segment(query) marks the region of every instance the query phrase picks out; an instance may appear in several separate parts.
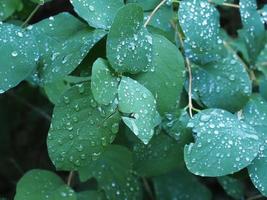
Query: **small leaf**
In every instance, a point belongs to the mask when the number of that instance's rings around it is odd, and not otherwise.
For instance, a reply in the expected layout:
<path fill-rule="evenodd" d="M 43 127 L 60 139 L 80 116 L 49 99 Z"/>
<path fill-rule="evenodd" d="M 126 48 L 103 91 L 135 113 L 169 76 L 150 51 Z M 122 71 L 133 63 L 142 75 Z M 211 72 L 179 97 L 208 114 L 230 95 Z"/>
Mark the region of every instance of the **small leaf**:
<path fill-rule="evenodd" d="M 104 61 L 106 60 L 98 58 L 93 65 L 92 72 L 92 77 L 91 86 L 92 92 L 96 101 L 100 104 L 108 105 L 109 104 L 114 100 L 117 94 L 118 87 L 120 79 L 112 74 L 113 73 L 109 70 L 107 61 Z"/>
<path fill-rule="evenodd" d="M 54 200 L 77 200 L 76 194 L 74 192 L 71 188 L 66 185 L 65 184 L 57 175 L 51 172 L 43 170 L 31 170 L 24 175 L 18 183 L 17 185 L 17 189 L 16 193 L 15 200 L 45 200 L 49 199 Z"/>
<path fill-rule="evenodd" d="M 244 199 L 245 194 L 243 193 L 245 192 L 244 189 L 245 189 L 243 183 L 240 181 L 236 179 L 229 176 L 221 176 L 223 177 L 218 177 L 218 181 L 228 195 L 237 200 Z"/>
<path fill-rule="evenodd" d="M 36 62 L 38 58 L 38 50 L 35 42 L 35 38 L 30 34 L 25 31 L 19 27 L 12 25 L 13 24 L 0 23 L 0 41 L 1 45 L 0 50 L 0 58 L 1 62 L 0 73 L 0 93 L 2 93 L 13 87 L 14 87 L 29 76 L 36 66 Z"/>
<path fill-rule="evenodd" d="M 264 23 L 261 18 L 260 14 L 257 11 L 257 4 L 256 0 L 240 0 L 240 12 L 243 25 L 243 29 L 239 31 L 246 44 L 250 57 L 250 61 L 251 63 L 255 62 L 256 59 L 261 51 L 264 47 L 267 38 L 266 37 L 266 32 L 264 27 Z"/>
<path fill-rule="evenodd" d="M 51 126 L 48 135 L 47 145 L 48 145 L 49 156 L 58 170 L 76 170 L 83 166 L 87 165 L 98 158 L 104 149 L 105 146 L 113 141 L 118 131 L 120 117 L 114 105 L 104 106 L 99 106 L 94 100 L 88 83 L 84 83 L 73 87 L 64 93 L 59 102 L 55 106 Z"/>
<path fill-rule="evenodd" d="M 185 0 L 180 2 L 180 6 L 178 12 L 179 22 L 184 33 L 186 38 L 185 41 L 185 52 L 189 59 L 199 64 L 206 64 L 210 62 L 215 61 L 221 58 L 224 51 L 222 44 L 223 42 L 220 36 L 219 14 L 217 10 L 210 3 L 205 0 Z"/>
<path fill-rule="evenodd" d="M 41 83 L 46 84 L 61 79 L 73 71 L 81 62 L 90 50 L 106 33 L 102 30 L 92 30 L 87 26 L 71 15 L 66 13 L 62 13 L 54 17 L 51 17 L 29 27 L 30 31 L 36 36 L 38 43 L 41 55 L 40 61 L 40 66 L 35 76 L 39 77 Z M 68 22 L 65 26 L 61 26 L 67 21 Z"/>
<path fill-rule="evenodd" d="M 260 152 L 257 158 L 253 161 L 251 165 L 248 166 L 248 169 L 250 177 L 255 186 L 263 195 L 267 196 L 267 191 L 266 193 L 267 185 L 266 181 L 267 177 L 266 173 L 267 167 L 267 102 L 257 95 L 252 98 L 245 107 L 243 111 L 244 121 L 251 125 L 253 127 L 254 127 L 257 132 L 257 133 L 260 138 L 264 143 L 263 144 L 260 148 Z"/>
<path fill-rule="evenodd" d="M 195 115 L 192 120 L 188 123 L 188 127 L 191 127 L 195 136 L 195 142 L 185 146 L 184 152 L 185 160 L 188 169 L 193 173 L 197 175 L 214 177 L 215 176 L 221 176 L 234 173 L 248 166 L 252 161 L 257 156 L 261 142 L 254 128 L 241 121 L 234 115 L 226 111 L 219 109 L 207 109 Z"/>
<path fill-rule="evenodd" d="M 153 41 L 152 37 L 145 27 L 143 27 L 143 21 L 144 17 L 142 8 L 135 4 L 129 4 L 119 10 L 115 18 L 107 38 L 107 57 L 115 71 L 120 73 L 127 72 L 134 74 L 143 71 L 149 70 L 152 66 L 152 45 Z"/>
<path fill-rule="evenodd" d="M 90 26 L 97 28 L 105 29 L 109 29 L 110 28 L 116 14 L 119 9 L 124 6 L 123 0 L 75 0 L 71 0 L 71 2 L 74 7 L 74 9 L 80 17 L 87 21 Z"/>
<path fill-rule="evenodd" d="M 104 190 L 108 200 L 122 200 L 130 198 L 133 199 L 142 199 L 142 196 L 139 182 L 137 178 L 132 173 L 132 156 L 131 152 L 124 147 L 116 145 L 108 146 L 101 156 L 100 156 L 98 160 L 92 162 L 87 166 L 84 167 L 79 170 L 79 174 L 82 181 L 85 181 L 93 177 L 97 179 L 100 188 Z"/>
<path fill-rule="evenodd" d="M 256 62 L 256 66 L 258 70 L 259 69 L 267 78 L 267 58 L 266 60 L 267 56 L 267 42 L 257 58 Z"/>
<path fill-rule="evenodd" d="M 153 54 L 153 70 L 149 71 L 145 73 L 138 74 L 135 79 L 142 84 L 151 91 L 156 98 L 158 111 L 163 115 L 164 114 L 172 111 L 178 105 L 180 97 L 183 87 L 184 78 L 183 74 L 184 68 L 184 60 L 181 54 L 175 45 L 174 45 L 162 36 L 154 35 L 152 40 L 154 41 L 153 46 L 154 51 Z M 156 81 L 154 80 L 160 80 L 161 84 Z M 164 84 L 164 90 L 162 88 Z"/>
<path fill-rule="evenodd" d="M 176 168 L 182 160 L 182 156 L 179 156 L 180 146 L 172 138 L 162 133 L 159 135 L 155 135 L 151 140 L 149 144 L 147 145 L 140 143 L 135 144 L 133 148 L 134 156 L 134 168 L 140 176 L 156 176 L 161 175 L 167 172 Z"/>
<path fill-rule="evenodd" d="M 206 186 L 200 183 L 197 178 L 184 169 L 181 169 L 174 171 L 164 175 L 153 178 L 153 181 L 157 200 L 175 200 L 173 199 L 182 200 L 210 200 L 211 198 L 211 193 Z"/>
<path fill-rule="evenodd" d="M 215 107 L 225 109 L 231 111 L 237 111 L 241 109 L 248 101 L 252 91 L 252 84 L 243 64 L 238 58 L 230 54 L 225 58 L 215 63 L 211 63 L 205 66 L 197 67 L 192 68 L 193 79 L 192 82 L 193 94 L 194 98 L 201 101 L 205 105 L 210 108 Z"/>
<path fill-rule="evenodd" d="M 118 88 L 119 106 L 120 111 L 127 114 L 129 114 L 133 117 L 122 117 L 123 121 L 144 144 L 148 143 L 152 137 L 154 133 L 154 129 L 160 122 L 160 118 L 159 114 L 156 109 L 156 102 L 153 96 L 150 91 L 136 81 L 132 79 L 127 77 L 123 77 Z"/>

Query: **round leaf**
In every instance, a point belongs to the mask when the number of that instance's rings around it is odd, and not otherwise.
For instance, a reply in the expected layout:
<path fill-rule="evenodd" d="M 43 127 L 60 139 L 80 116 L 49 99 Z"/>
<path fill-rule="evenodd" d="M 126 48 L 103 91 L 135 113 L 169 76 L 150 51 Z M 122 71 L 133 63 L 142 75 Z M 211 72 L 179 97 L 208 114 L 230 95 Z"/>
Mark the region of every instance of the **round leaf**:
<path fill-rule="evenodd" d="M 188 169 L 194 174 L 202 176 L 221 176 L 234 173 L 248 166 L 257 155 L 261 144 L 256 131 L 249 125 L 241 121 L 234 115 L 226 111 L 218 109 L 207 109 L 197 114 L 193 118 L 187 125 L 192 128 L 195 135 L 195 142 L 185 146 L 184 151 L 185 161 Z"/>

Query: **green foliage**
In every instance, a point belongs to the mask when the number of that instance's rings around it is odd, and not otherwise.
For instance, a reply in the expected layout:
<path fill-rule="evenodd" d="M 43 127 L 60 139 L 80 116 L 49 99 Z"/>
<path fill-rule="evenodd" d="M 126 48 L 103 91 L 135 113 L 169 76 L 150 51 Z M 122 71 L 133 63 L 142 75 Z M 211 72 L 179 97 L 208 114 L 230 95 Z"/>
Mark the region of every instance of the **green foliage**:
<path fill-rule="evenodd" d="M 229 196 L 234 199 L 250 198 L 251 194 L 258 192 L 267 197 L 267 86 L 267 37 L 266 26 L 267 6 L 255 0 L 240 0 L 239 7 L 233 0 L 165 0 L 73 0 L 64 2 L 70 10 L 65 7 L 44 15 L 43 11 L 56 5 L 56 1 L 42 0 L 2 0 L 0 4 L 0 98 L 0 135 L 1 139 L 0 154 L 2 159 L 0 165 L 0 199 L 31 200 L 85 200 L 89 199 L 104 200 L 137 200 L 146 199 L 169 200 L 198 200 L 225 199 Z M 17 180 L 16 193 L 2 194 L 2 181 L 11 174 L 15 174 L 7 182 L 12 188 Z M 25 154 L 29 159 L 17 157 L 17 154 Z M 221 185 L 219 194 L 213 184 Z M 18 174 L 25 173 L 18 182 Z M 247 183 L 250 178 L 255 187 Z M 41 138 L 39 131 L 46 133 Z M 239 12 L 242 20 L 237 21 Z M 26 143 L 33 138 L 37 141 Z M 43 168 L 48 170 L 38 170 L 33 168 Z M 38 116 L 42 119 L 37 123 Z"/>

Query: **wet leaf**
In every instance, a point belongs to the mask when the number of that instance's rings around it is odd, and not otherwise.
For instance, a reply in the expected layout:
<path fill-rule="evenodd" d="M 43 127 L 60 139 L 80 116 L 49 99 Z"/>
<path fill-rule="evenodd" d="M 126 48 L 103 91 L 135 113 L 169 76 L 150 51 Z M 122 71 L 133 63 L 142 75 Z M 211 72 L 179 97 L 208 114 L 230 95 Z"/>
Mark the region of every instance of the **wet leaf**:
<path fill-rule="evenodd" d="M 160 122 L 160 118 L 159 114 L 156 109 L 156 103 L 155 99 L 150 91 L 136 81 L 130 78 L 126 77 L 122 77 L 118 90 L 119 104 L 119 110 L 126 114 L 130 114 L 130 117 L 122 117 L 123 121 L 144 144 L 148 144 L 148 143 L 154 134 L 154 129 Z"/>
<path fill-rule="evenodd" d="M 143 25 L 143 21 L 144 17 L 142 8 L 135 4 L 129 4 L 119 10 L 115 18 L 107 38 L 107 55 L 108 59 L 115 71 L 120 73 L 127 72 L 134 74 L 143 71 L 149 70 L 152 66 L 152 49 L 153 39 L 151 35 Z"/>
<path fill-rule="evenodd" d="M 153 178 L 153 181 L 157 200 L 171 200 L 175 199 L 182 200 L 210 200 L 211 198 L 211 192 L 207 189 L 205 185 L 201 184 L 197 179 L 197 178 L 184 169 L 178 169 L 178 170 L 168 173 L 164 175 Z"/>
<path fill-rule="evenodd" d="M 100 156 L 106 145 L 110 144 L 114 139 L 118 131 L 120 116 L 116 110 L 116 106 L 112 105 L 106 106 L 99 106 L 93 98 L 90 87 L 90 84 L 84 83 L 85 84 L 80 84 L 71 88 L 64 93 L 60 100 L 55 106 L 47 141 L 49 156 L 58 170 L 76 170 L 83 166 L 87 165 Z"/>
<path fill-rule="evenodd" d="M 39 170 L 35 169 L 28 172 L 24 175 L 18 183 L 17 188 L 15 199 L 16 200 L 45 200 L 49 199 L 54 200 L 76 200 L 77 198 L 75 192 L 68 186 L 55 174 L 51 172 L 43 170 Z"/>
<path fill-rule="evenodd" d="M 211 63 L 207 65 L 199 67 L 195 66 L 192 70 L 193 77 L 192 84 L 194 98 L 201 101 L 205 105 L 210 108 L 215 107 L 225 109 L 231 111 L 237 111 L 241 109 L 248 101 L 252 91 L 252 84 L 243 64 L 238 58 L 233 55 L 229 54 L 228 57 L 224 58 L 216 63 Z"/>
<path fill-rule="evenodd" d="M 104 190 L 108 200 L 115 200 L 113 199 L 123 200 L 128 198 L 135 199 L 142 199 L 141 189 L 139 183 L 138 178 L 132 174 L 132 164 L 133 164 L 131 152 L 124 147 L 116 145 L 110 145 L 106 149 L 97 161 L 91 162 L 88 166 L 84 167 L 79 170 L 79 174 L 82 181 L 84 181 L 92 177 L 96 178 L 98 182 L 100 188 Z"/>
<path fill-rule="evenodd" d="M 147 11 L 148 10 L 153 10 L 160 2 L 160 0 L 127 0 L 127 3 L 138 3 L 143 9 Z"/>
<path fill-rule="evenodd" d="M 118 87 L 120 79 L 121 78 L 116 77 L 109 69 L 108 66 L 108 62 L 103 59 L 99 58 L 100 59 L 97 59 L 93 65 L 91 86 L 92 92 L 96 101 L 100 104 L 108 105 L 109 104 L 114 100 L 117 94 Z"/>
<path fill-rule="evenodd" d="M 110 28 L 116 14 L 119 9 L 124 6 L 123 0 L 75 0 L 71 0 L 71 2 L 74 7 L 74 9 L 80 17 L 87 21 L 90 26 L 97 28 L 105 29 L 109 29 Z"/>
<path fill-rule="evenodd" d="M 244 190 L 245 188 L 242 182 L 237 179 L 233 178 L 229 176 L 221 176 L 223 177 L 218 177 L 218 181 L 228 195 L 237 200 L 243 199 L 245 195 L 244 192 L 245 192 Z"/>
<path fill-rule="evenodd" d="M 135 77 L 137 81 L 142 84 L 151 91 L 156 99 L 158 111 L 163 115 L 164 113 L 171 112 L 178 105 L 180 97 L 183 87 L 184 78 L 183 74 L 184 68 L 184 60 L 181 54 L 177 48 L 172 43 L 162 36 L 156 35 L 153 38 L 153 50 L 154 48 L 153 57 L 153 70 L 149 71 L 145 73 L 139 74 Z M 161 84 L 160 83 L 154 80 L 160 80 Z M 162 90 L 163 84 L 164 86 L 164 90 Z"/>
<path fill-rule="evenodd" d="M 0 58 L 1 62 L 0 73 L 0 94 L 15 86 L 28 77 L 32 72 L 36 66 L 36 62 L 38 58 L 38 50 L 35 42 L 35 38 L 30 34 L 26 32 L 21 28 L 11 24 L 2 23 L 2 25 L 0 21 L 0 41 L 1 45 L 0 50 Z"/>
<path fill-rule="evenodd" d="M 90 50 L 106 33 L 102 30 L 92 30 L 85 24 L 81 22 L 76 18 L 69 14 L 65 13 L 62 13 L 54 17 L 51 17 L 29 27 L 27 28 L 36 36 L 41 55 L 40 61 L 40 66 L 38 70 L 34 75 L 36 80 L 43 84 L 50 83 L 57 80 L 61 79 L 73 71 L 81 62 Z M 61 26 L 67 21 L 68 22 L 65 26 Z"/>
<path fill-rule="evenodd" d="M 213 177 L 216 176 L 221 176 L 234 173 L 248 166 L 253 160 L 257 156 L 261 142 L 254 128 L 247 124 L 241 121 L 234 115 L 226 111 L 219 109 L 207 109 L 195 115 L 191 121 L 189 121 L 188 125 L 192 130 L 195 136 L 195 142 L 185 146 L 184 150 L 185 162 L 189 170 L 196 175 Z"/>
<path fill-rule="evenodd" d="M 6 20 L 7 18 L 11 16 L 14 12 L 19 11 L 23 8 L 23 4 L 22 4 L 21 0 L 1 0 L 0 7 L 0 21 Z"/>
<path fill-rule="evenodd" d="M 140 176 L 145 176 L 147 177 L 152 176 L 156 176 L 161 175 L 170 171 L 176 168 L 182 160 L 182 156 L 179 155 L 180 147 L 176 142 L 176 141 L 171 138 L 163 133 L 160 134 L 153 137 L 148 145 L 143 145 L 145 144 L 139 143 L 135 144 L 133 148 L 134 156 L 134 168 Z"/>
<path fill-rule="evenodd" d="M 255 186 L 263 195 L 267 196 L 267 191 L 266 193 L 267 185 L 266 181 L 267 175 L 266 176 L 267 164 L 267 102 L 257 95 L 252 98 L 245 107 L 243 111 L 244 121 L 252 126 L 257 132 L 257 134 L 261 140 L 262 140 L 263 144 L 260 148 L 260 152 L 257 158 L 253 161 L 251 165 L 248 166 L 249 176 L 250 174 L 251 179 Z"/>

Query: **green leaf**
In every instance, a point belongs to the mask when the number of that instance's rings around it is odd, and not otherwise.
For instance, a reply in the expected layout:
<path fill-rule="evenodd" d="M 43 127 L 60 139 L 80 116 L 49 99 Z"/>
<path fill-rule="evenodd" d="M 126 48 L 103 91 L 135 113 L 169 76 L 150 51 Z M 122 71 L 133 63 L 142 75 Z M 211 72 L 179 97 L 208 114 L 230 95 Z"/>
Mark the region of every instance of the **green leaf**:
<path fill-rule="evenodd" d="M 110 28 L 116 14 L 120 8 L 124 6 L 123 0 L 78 0 L 80 1 L 75 0 L 71 0 L 72 5 L 74 6 L 74 10 L 76 11 L 78 15 L 88 22 L 89 25 L 96 28 L 106 29 Z"/>
<path fill-rule="evenodd" d="M 35 76 L 39 77 L 41 83 L 46 84 L 61 79 L 73 71 L 81 62 L 90 50 L 106 33 L 105 31 L 101 30 L 94 30 L 90 29 L 87 25 L 81 22 L 76 18 L 69 14 L 65 13 L 62 13 L 54 17 L 51 17 L 29 27 L 32 33 L 36 36 L 38 43 L 41 55 L 40 61 L 40 66 Z M 65 26 L 61 26 L 67 21 L 68 22 Z"/>
<path fill-rule="evenodd" d="M 53 200 L 77 200 L 76 195 L 72 189 L 66 185 L 65 184 L 57 175 L 51 172 L 43 170 L 31 170 L 24 175 L 18 183 L 16 193 L 15 200 L 48 200 L 46 199 Z"/>
<path fill-rule="evenodd" d="M 245 189 L 243 183 L 236 179 L 229 176 L 221 176 L 223 177 L 218 177 L 218 179 L 217 179 L 220 184 L 228 195 L 237 200 L 244 199 L 245 194 L 243 193 L 245 192 L 244 189 Z"/>
<path fill-rule="evenodd" d="M 117 94 L 118 87 L 120 79 L 113 74 L 112 73 L 109 69 L 108 66 L 108 62 L 103 59 L 99 58 L 100 59 L 97 59 L 93 65 L 92 72 L 92 77 L 91 86 L 92 92 L 96 101 L 100 104 L 108 105 L 109 104 L 114 100 Z"/>
<path fill-rule="evenodd" d="M 35 67 L 36 65 L 36 61 L 38 58 L 38 52 L 34 37 L 23 30 L 19 27 L 15 26 L 11 24 L 2 23 L 0 26 L 0 44 L 1 42 L 0 55 L 1 64 L 0 71 L 0 94 L 15 86 L 28 77 Z"/>
<path fill-rule="evenodd" d="M 1 0 L 0 7 L 0 21 L 6 20 L 9 17 L 16 11 L 20 11 L 23 7 L 23 5 L 21 1 L 22 0 Z"/>
<path fill-rule="evenodd" d="M 253 64 L 261 51 L 264 47 L 266 40 L 266 33 L 263 21 L 262 20 L 260 15 L 257 10 L 257 4 L 256 0 L 240 0 L 240 12 L 243 25 L 243 29 L 239 32 L 244 40 L 246 44 L 250 57 L 250 62 Z"/>
<path fill-rule="evenodd" d="M 193 94 L 194 98 L 201 101 L 205 105 L 210 108 L 214 107 L 219 108 L 225 109 L 231 111 L 237 111 L 241 109 L 248 101 L 252 91 L 252 84 L 250 80 L 249 76 L 245 69 L 244 65 L 238 58 L 233 55 L 229 53 L 228 57 L 224 58 L 216 63 L 211 63 L 207 65 L 199 67 L 195 66 L 192 70 L 193 78 L 192 82 Z"/>
<path fill-rule="evenodd" d="M 124 147 L 116 145 L 109 145 L 99 158 L 98 160 L 92 162 L 87 166 L 84 167 L 79 170 L 79 174 L 82 181 L 85 181 L 93 177 L 97 179 L 100 188 L 104 190 L 108 200 L 122 200 L 130 198 L 133 199 L 142 199 L 141 196 L 142 196 L 140 187 L 138 179 L 132 173 L 132 164 L 133 164 L 131 152 Z"/>
<path fill-rule="evenodd" d="M 267 43 L 266 43 L 263 49 L 260 53 L 258 57 L 257 56 L 256 65 L 257 69 L 259 69 L 267 78 L 267 58 L 266 60 L 267 54 Z"/>
<path fill-rule="evenodd" d="M 105 199 L 103 194 L 101 192 L 95 191 L 85 191 L 83 192 L 79 192 L 77 195 L 78 198 L 76 199 L 81 200 L 103 200 Z"/>
<path fill-rule="evenodd" d="M 175 14 L 173 10 L 172 6 L 164 5 L 159 9 L 151 19 L 149 25 L 156 27 L 166 32 L 170 32 L 170 34 L 175 34 L 171 25 L 171 21 L 175 18 Z M 148 17 L 151 13 L 149 12 L 146 12 L 145 15 L 145 19 L 146 21 Z"/>
<path fill-rule="evenodd" d="M 90 87 L 90 84 L 84 83 L 73 87 L 66 91 L 59 101 L 55 106 L 53 114 L 51 126 L 48 134 L 48 138 L 47 142 L 49 154 L 50 157 L 57 169 L 62 170 L 76 170 L 83 166 L 87 165 L 100 156 L 106 145 L 111 143 L 114 139 L 118 130 L 120 117 L 114 105 L 104 106 L 99 106 L 93 98 Z"/>
<path fill-rule="evenodd" d="M 161 133 L 162 134 L 156 135 L 153 137 L 148 145 L 143 145 L 145 144 L 139 143 L 135 144 L 133 148 L 134 156 L 134 168 L 140 176 L 147 176 L 145 177 L 161 175 L 170 171 L 176 168 L 182 160 L 181 156 L 177 153 L 180 151 L 180 146 L 176 143 L 177 142 L 165 134 Z"/>
<path fill-rule="evenodd" d="M 186 127 L 190 119 L 190 118 L 186 110 L 175 110 L 177 111 L 173 113 L 169 113 L 165 114 L 165 118 L 163 119 L 162 126 L 165 132 L 181 144 L 180 146 L 183 148 L 183 146 L 191 137 L 191 131 Z"/>
<path fill-rule="evenodd" d="M 127 0 L 127 3 L 138 3 L 145 11 L 152 10 L 160 3 L 160 0 Z"/>
<path fill-rule="evenodd" d="M 249 176 L 250 174 L 251 179 L 255 186 L 263 195 L 267 196 L 267 191 L 266 193 L 267 185 L 266 181 L 267 177 L 266 173 L 267 167 L 267 133 L 267 102 L 257 95 L 252 98 L 248 103 L 243 110 L 244 121 L 248 123 L 253 127 L 254 127 L 257 132 L 257 133 L 260 138 L 264 143 L 263 144 L 260 148 L 260 152 L 257 158 L 253 161 L 251 165 L 248 166 Z"/>
<path fill-rule="evenodd" d="M 174 171 L 164 175 L 153 178 L 153 182 L 155 190 L 157 200 L 175 200 L 173 199 L 182 200 L 210 200 L 211 198 L 211 193 L 206 187 L 206 186 L 200 183 L 197 178 L 184 169 L 181 169 Z"/>
<path fill-rule="evenodd" d="M 58 80 L 51 83 L 46 84 L 44 87 L 45 92 L 48 97 L 51 103 L 52 102 L 54 104 L 58 103 L 60 99 L 64 92 L 65 92 L 71 87 L 63 80 Z"/>
<path fill-rule="evenodd" d="M 159 114 L 156 109 L 156 102 L 151 92 L 143 86 L 136 81 L 130 78 L 126 77 L 122 77 L 118 90 L 119 104 L 119 110 L 126 114 L 130 114 L 130 117 L 122 117 L 123 121 L 144 144 L 148 144 L 154 133 L 154 129 L 160 122 L 160 118 Z"/>
<path fill-rule="evenodd" d="M 248 166 L 257 155 L 260 147 L 261 143 L 254 128 L 241 121 L 234 115 L 226 111 L 219 109 L 207 109 L 194 116 L 192 120 L 188 123 L 188 127 L 193 128 L 192 130 L 195 135 L 195 142 L 185 146 L 184 152 L 185 160 L 188 169 L 193 173 L 197 175 L 214 177 L 215 176 L 222 176 L 236 172 Z"/>
<path fill-rule="evenodd" d="M 156 98 L 157 104 L 157 109 L 162 115 L 173 110 L 178 105 L 183 87 L 184 78 L 183 74 L 184 68 L 184 60 L 181 54 L 175 45 L 174 45 L 162 36 L 154 35 L 153 38 L 153 50 L 154 48 L 153 57 L 153 72 L 152 70 L 145 73 L 139 74 L 134 78 L 142 84 L 151 91 Z M 162 88 L 164 84 L 164 90 Z"/>
<path fill-rule="evenodd" d="M 217 10 L 210 3 L 205 0 L 185 0 L 180 2 L 180 5 L 178 13 L 179 22 L 183 31 L 185 35 L 185 52 L 188 58 L 194 62 L 198 64 L 205 64 L 214 61 L 219 60 L 223 55 L 223 41 L 220 36 L 219 14 Z"/>
<path fill-rule="evenodd" d="M 134 74 L 143 71 L 149 70 L 152 66 L 152 46 L 153 40 L 151 35 L 143 25 L 143 21 L 144 17 L 142 8 L 135 4 L 129 4 L 119 10 L 115 18 L 107 38 L 107 57 L 115 71 L 120 73 L 127 72 Z"/>

